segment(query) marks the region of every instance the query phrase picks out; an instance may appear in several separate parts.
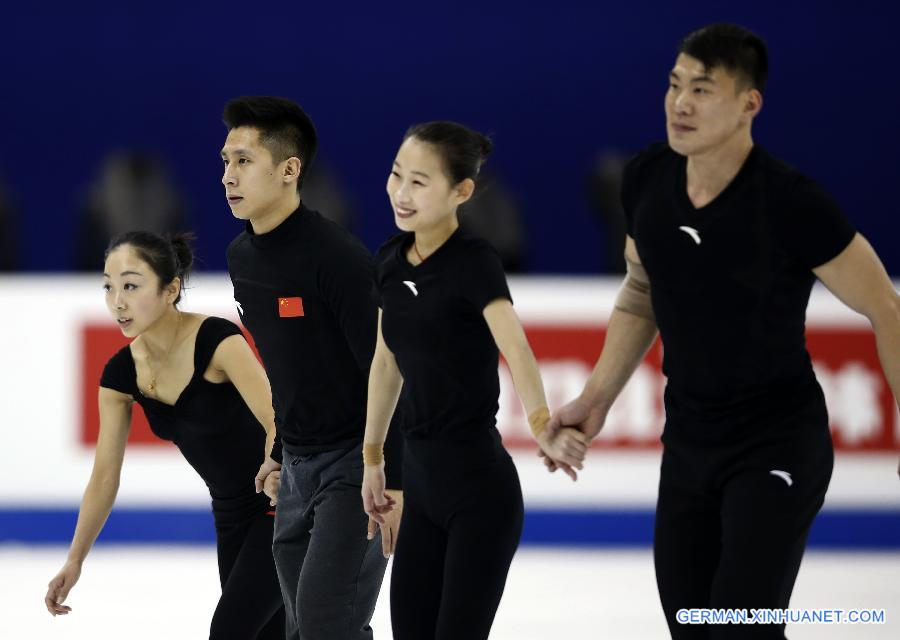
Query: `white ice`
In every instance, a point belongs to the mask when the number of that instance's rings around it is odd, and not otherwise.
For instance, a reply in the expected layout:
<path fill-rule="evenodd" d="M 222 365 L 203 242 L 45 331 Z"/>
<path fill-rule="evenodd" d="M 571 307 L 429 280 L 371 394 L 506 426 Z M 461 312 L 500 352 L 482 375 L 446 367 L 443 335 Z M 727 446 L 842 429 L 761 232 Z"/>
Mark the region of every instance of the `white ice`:
<path fill-rule="evenodd" d="M 207 639 L 209 618 L 219 595 L 214 548 L 208 547 L 99 546 L 89 555 L 81 579 L 67 600 L 74 610 L 69 616 L 53 618 L 42 605 L 47 583 L 65 561 L 65 547 L 0 546 L 0 640 L 39 640 L 59 638 L 70 640 L 156 640 Z M 491 638 L 498 640 L 660 640 L 668 637 L 656 593 L 650 550 L 590 550 L 522 548 L 515 559 Z M 805 558 L 791 604 L 793 608 L 886 609 L 886 625 L 798 625 L 787 629 L 790 640 L 900 639 L 900 553 L 858 553 L 808 552 Z M 386 580 L 373 623 L 377 640 L 391 638 Z"/>

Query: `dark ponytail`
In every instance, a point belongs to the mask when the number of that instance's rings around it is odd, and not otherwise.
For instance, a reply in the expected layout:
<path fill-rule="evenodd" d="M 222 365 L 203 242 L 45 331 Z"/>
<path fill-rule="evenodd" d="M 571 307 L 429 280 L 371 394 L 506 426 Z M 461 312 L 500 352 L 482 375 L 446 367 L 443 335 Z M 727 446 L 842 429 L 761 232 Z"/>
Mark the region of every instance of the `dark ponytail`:
<path fill-rule="evenodd" d="M 486 135 L 470 129 L 458 123 L 447 121 L 435 121 L 415 125 L 409 128 L 404 137 L 404 141 L 411 137 L 434 146 L 441 156 L 447 176 L 452 184 L 457 184 L 468 178 L 475 180 L 483 163 L 493 148 L 493 143 Z"/>
<path fill-rule="evenodd" d="M 140 259 L 146 263 L 160 279 L 160 290 L 178 277 L 181 282 L 181 290 L 174 303 L 179 302 L 194 261 L 194 257 L 191 243 L 195 238 L 195 234 L 188 232 L 178 232 L 164 237 L 150 231 L 132 231 L 121 234 L 112 239 L 105 253 L 105 258 L 119 246 L 126 245 L 132 247 Z"/>

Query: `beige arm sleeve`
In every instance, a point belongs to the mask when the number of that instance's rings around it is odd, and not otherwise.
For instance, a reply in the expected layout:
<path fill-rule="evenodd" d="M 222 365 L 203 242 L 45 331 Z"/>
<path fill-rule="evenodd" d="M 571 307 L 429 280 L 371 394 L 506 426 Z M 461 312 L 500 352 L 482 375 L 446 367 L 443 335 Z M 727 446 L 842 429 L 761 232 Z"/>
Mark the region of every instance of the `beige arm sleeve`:
<path fill-rule="evenodd" d="M 655 317 L 651 303 L 649 278 L 642 264 L 631 258 L 626 252 L 625 260 L 627 273 L 621 289 L 618 295 L 614 306 L 618 310 L 655 321 Z"/>

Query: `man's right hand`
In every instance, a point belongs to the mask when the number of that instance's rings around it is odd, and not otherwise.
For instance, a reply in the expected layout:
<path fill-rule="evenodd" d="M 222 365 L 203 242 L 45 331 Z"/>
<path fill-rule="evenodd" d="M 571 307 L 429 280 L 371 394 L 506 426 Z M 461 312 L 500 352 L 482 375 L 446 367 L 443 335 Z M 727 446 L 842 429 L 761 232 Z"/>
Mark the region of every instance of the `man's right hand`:
<path fill-rule="evenodd" d="M 589 438 L 588 444 L 597 435 L 604 425 L 608 409 L 593 407 L 580 396 L 553 412 L 546 428 L 549 433 L 555 433 L 566 426 L 579 430 Z M 549 472 L 554 472 L 558 469 L 562 469 L 574 480 L 576 475 L 570 466 L 558 464 L 543 451 L 539 449 L 538 456 L 542 458 Z"/>
<path fill-rule="evenodd" d="M 604 425 L 608 409 L 592 406 L 580 396 L 552 413 L 547 429 L 555 432 L 564 427 L 569 427 L 579 430 L 591 440 L 597 435 Z"/>

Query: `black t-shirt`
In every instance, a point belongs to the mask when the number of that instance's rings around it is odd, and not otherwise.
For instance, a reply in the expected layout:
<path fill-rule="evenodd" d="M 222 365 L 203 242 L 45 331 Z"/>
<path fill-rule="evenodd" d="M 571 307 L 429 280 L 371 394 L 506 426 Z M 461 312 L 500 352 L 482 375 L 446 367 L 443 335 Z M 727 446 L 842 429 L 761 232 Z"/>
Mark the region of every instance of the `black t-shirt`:
<path fill-rule="evenodd" d="M 407 435 L 458 441 L 471 439 L 496 426 L 499 390 L 498 367 L 499 351 L 483 316 L 484 307 L 498 298 L 511 299 L 499 256 L 487 242 L 470 237 L 458 229 L 439 249 L 418 266 L 411 265 L 404 255 L 413 240 L 413 233 L 395 235 L 378 252 L 376 258 L 377 284 L 383 310 L 382 331 L 386 343 L 394 355 L 403 377 L 404 424 Z"/>
<path fill-rule="evenodd" d="M 217 520 L 228 520 L 249 518 L 270 509 L 267 496 L 255 492 L 254 479 L 264 456 L 265 432 L 232 383 L 210 383 L 203 376 L 219 344 L 230 335 L 242 335 L 240 329 L 230 321 L 215 316 L 204 319 L 197 332 L 194 349 L 194 374 L 173 406 L 142 394 L 138 387 L 134 360 L 129 346 L 124 347 L 109 360 L 103 372 L 99 386 L 130 395 L 143 408 L 153 433 L 162 439 L 172 441 L 208 486 Z"/>
<path fill-rule="evenodd" d="M 370 253 L 350 232 L 302 205 L 276 228 L 266 234 L 254 234 L 251 224 L 228 246 L 228 266 L 241 319 L 251 334 L 262 359 L 272 387 L 278 434 L 287 451 L 300 455 L 336 450 L 360 444 L 364 434 L 368 374 L 376 342 L 378 307 L 373 295 L 374 271 Z M 389 438 L 385 448 L 388 487 L 401 487 L 402 442 L 399 435 Z M 280 460 L 280 451 L 273 451 L 273 458 Z"/>
<path fill-rule="evenodd" d="M 663 144 L 649 147 L 630 162 L 625 171 L 622 196 L 628 228 L 651 283 L 651 298 L 664 349 L 664 372 L 667 376 L 666 405 L 668 422 L 682 418 L 722 424 L 764 416 L 822 400 L 805 346 L 805 314 L 814 277 L 812 269 L 836 257 L 849 243 L 856 232 L 833 201 L 815 182 L 755 146 L 737 175 L 721 194 L 706 206 L 695 210 L 687 195 L 685 158 Z"/>

